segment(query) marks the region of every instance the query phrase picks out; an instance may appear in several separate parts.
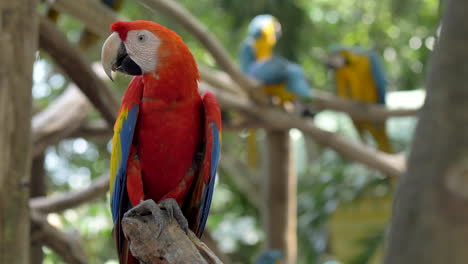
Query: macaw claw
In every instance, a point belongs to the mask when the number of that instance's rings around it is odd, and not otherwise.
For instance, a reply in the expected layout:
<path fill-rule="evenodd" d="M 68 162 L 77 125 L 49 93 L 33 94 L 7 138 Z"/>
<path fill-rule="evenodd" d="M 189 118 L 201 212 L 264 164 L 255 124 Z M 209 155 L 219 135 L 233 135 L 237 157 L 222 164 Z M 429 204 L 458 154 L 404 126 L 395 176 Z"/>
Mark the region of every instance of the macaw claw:
<path fill-rule="evenodd" d="M 187 234 L 189 229 L 188 222 L 184 215 L 183 214 L 176 200 L 172 198 L 162 200 L 159 204 L 160 209 L 166 212 L 168 216 L 171 220 L 174 219 L 176 220 L 183 231 Z"/>

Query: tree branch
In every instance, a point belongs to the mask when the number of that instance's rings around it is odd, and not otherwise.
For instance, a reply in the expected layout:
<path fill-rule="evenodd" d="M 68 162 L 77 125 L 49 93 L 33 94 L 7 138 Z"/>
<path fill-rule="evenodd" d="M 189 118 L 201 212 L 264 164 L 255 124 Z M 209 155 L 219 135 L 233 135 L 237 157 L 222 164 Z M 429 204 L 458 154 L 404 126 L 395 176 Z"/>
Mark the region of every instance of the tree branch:
<path fill-rule="evenodd" d="M 49 197 L 40 197 L 34 198 L 29 201 L 30 208 L 46 214 L 48 213 L 55 212 L 63 211 L 67 209 L 75 207 L 94 199 L 100 197 L 106 193 L 108 188 L 109 182 L 109 177 L 106 175 L 102 175 L 89 186 L 83 190 L 66 192 L 66 193 L 59 194 Z"/>
<path fill-rule="evenodd" d="M 385 120 L 392 117 L 397 117 L 414 116 L 418 114 L 419 109 L 389 109 L 383 106 L 371 104 L 362 103 L 340 98 L 329 93 L 317 90 L 314 90 L 313 102 L 313 106 L 317 108 L 317 110 L 330 110 L 348 113 L 353 118 L 360 120 L 378 121 Z M 208 67 L 201 67 L 199 68 L 204 69 L 200 71 L 203 80 L 212 86 L 229 92 L 232 92 L 241 97 L 246 98 L 245 93 L 240 93 L 241 88 L 225 73 L 221 71 L 207 68 Z"/>
<path fill-rule="evenodd" d="M 49 224 L 44 216 L 32 210 L 31 213 L 31 241 L 41 243 L 53 250 L 67 263 L 72 264 L 85 264 L 89 263 L 86 257 L 85 251 L 81 245 L 79 239 L 70 234 L 65 233 L 61 231 Z"/>
<path fill-rule="evenodd" d="M 94 33 L 101 36 L 107 36 L 110 32 L 110 25 L 114 22 L 118 20 L 126 20 L 106 6 L 99 1 L 89 0 L 82 0 L 78 1 L 70 0 L 54 0 L 52 1 L 48 1 L 51 7 L 62 13 L 68 14 L 76 18 L 81 21 L 92 21 L 92 23 L 85 23 L 87 29 L 91 30 Z"/>
<path fill-rule="evenodd" d="M 78 128 L 89 112 L 91 108 L 90 103 L 80 90 L 74 85 L 70 85 L 47 109 L 35 115 L 32 120 L 33 157 L 40 155 L 48 146 L 57 143 L 62 139 L 68 136 Z"/>
<path fill-rule="evenodd" d="M 41 16 L 40 23 L 40 35 L 39 42 L 40 46 L 53 57 L 56 62 L 83 92 L 98 110 L 109 125 L 113 126 L 115 120 L 119 109 L 119 103 L 111 89 L 100 79 L 95 74 L 86 58 L 82 54 L 81 50 L 76 46 L 70 43 L 62 33 L 50 22 L 45 18 Z"/>
<path fill-rule="evenodd" d="M 325 109 L 347 113 L 351 117 L 358 120 L 375 121 L 382 121 L 394 117 L 400 117 L 415 116 L 419 113 L 420 109 L 390 109 L 381 105 L 362 103 L 347 99 L 343 99 L 325 92 L 315 90 L 314 93 L 313 106 L 320 110 Z"/>
<path fill-rule="evenodd" d="M 108 126 L 104 120 L 95 120 L 97 121 L 86 122 L 81 124 L 79 128 L 69 135 L 69 137 L 74 138 L 78 137 L 89 138 L 97 138 L 108 139 L 112 137 L 113 133 L 112 129 Z"/>
<path fill-rule="evenodd" d="M 130 241 L 129 247 L 132 253 L 141 263 L 156 264 L 188 263 L 201 264 L 206 264 L 211 263 L 215 264 L 222 263 L 211 250 L 190 231 L 186 234 L 181 228 L 177 221 L 175 221 L 167 210 L 161 210 L 159 206 L 152 200 L 147 200 L 142 202 L 137 206 L 126 212 L 122 221 L 122 227 L 127 239 Z"/>
<path fill-rule="evenodd" d="M 207 83 L 201 82 L 200 89 L 210 90 L 216 95 L 219 102 L 223 107 L 237 110 L 253 116 L 264 122 L 269 124 L 275 129 L 285 130 L 283 129 L 297 128 L 308 134 L 318 142 L 323 145 L 331 148 L 346 158 L 357 161 L 366 165 L 371 168 L 376 169 L 389 176 L 398 176 L 405 171 L 405 157 L 401 154 L 393 155 L 373 150 L 369 147 L 356 142 L 352 142 L 337 134 L 323 130 L 315 126 L 313 122 L 285 112 L 278 108 L 266 106 L 258 106 L 248 99 L 233 95 L 230 93 L 211 87 Z"/>

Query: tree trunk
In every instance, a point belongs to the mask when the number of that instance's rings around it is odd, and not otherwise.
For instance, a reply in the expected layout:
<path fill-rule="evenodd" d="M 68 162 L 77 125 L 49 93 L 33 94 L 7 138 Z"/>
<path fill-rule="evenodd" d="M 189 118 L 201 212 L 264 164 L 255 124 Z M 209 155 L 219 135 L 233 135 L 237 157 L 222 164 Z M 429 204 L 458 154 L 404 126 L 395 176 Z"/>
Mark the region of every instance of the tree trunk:
<path fill-rule="evenodd" d="M 30 142 L 31 106 L 32 67 L 37 46 L 37 31 L 36 0 L 17 0 L 15 1 L 0 1 L 0 56 L 1 60 L 0 67 L 0 120 L 2 124 L 0 131 L 0 257 L 0 263 L 15 264 L 19 263 L 24 264 L 29 262 L 29 225 L 28 200 L 29 194 L 28 185 L 30 170 Z"/>
<path fill-rule="evenodd" d="M 46 195 L 46 175 L 44 165 L 45 158 L 45 154 L 41 153 L 33 160 L 31 169 L 30 198 L 44 196 Z M 31 241 L 30 264 L 41 264 L 43 260 L 43 256 L 42 245 L 39 241 Z"/>
<path fill-rule="evenodd" d="M 267 143 L 269 159 L 268 170 L 265 179 L 265 190 L 263 219 L 266 236 L 266 249 L 277 249 L 282 251 L 288 264 L 296 263 L 297 247 L 297 236 L 296 232 L 297 220 L 297 190 L 296 174 L 294 166 L 293 153 L 288 130 L 271 130 L 267 132 Z"/>
<path fill-rule="evenodd" d="M 447 3 L 440 39 L 433 56 L 427 82 L 427 98 L 415 134 L 407 173 L 401 178 L 397 192 L 389 238 L 389 242 L 385 264 L 407 264 L 414 263 L 437 264 L 441 263 L 460 264 L 468 263 L 468 251 L 465 247 L 468 243 L 468 47 L 468 16 L 468 1 L 460 0 L 452 0 Z"/>

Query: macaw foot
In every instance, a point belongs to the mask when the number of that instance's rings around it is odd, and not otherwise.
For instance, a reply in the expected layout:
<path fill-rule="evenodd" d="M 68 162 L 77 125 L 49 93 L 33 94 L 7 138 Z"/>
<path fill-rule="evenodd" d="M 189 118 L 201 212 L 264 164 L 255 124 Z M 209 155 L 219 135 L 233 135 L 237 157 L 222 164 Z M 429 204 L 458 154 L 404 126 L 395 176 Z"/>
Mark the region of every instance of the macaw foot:
<path fill-rule="evenodd" d="M 163 212 L 166 212 L 169 217 L 170 220 L 175 219 L 178 223 L 182 230 L 187 234 L 188 234 L 189 227 L 188 226 L 188 222 L 182 212 L 176 200 L 172 198 L 170 198 L 162 201 L 158 204 L 160 208 Z"/>

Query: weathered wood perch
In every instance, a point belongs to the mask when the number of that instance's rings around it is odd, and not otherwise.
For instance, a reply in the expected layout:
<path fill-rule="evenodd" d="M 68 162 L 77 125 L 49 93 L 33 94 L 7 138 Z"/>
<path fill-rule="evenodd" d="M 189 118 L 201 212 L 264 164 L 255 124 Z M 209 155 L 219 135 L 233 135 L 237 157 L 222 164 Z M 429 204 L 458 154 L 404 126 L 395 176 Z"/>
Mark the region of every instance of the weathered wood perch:
<path fill-rule="evenodd" d="M 122 221 L 122 225 L 125 235 L 130 242 L 130 249 L 132 253 L 141 263 L 148 264 L 180 264 L 184 263 L 201 264 L 222 264 L 218 257 L 202 242 L 197 238 L 193 232 L 184 233 L 177 221 L 171 216 L 169 211 L 162 209 L 152 200 L 146 200 L 126 213 Z"/>

